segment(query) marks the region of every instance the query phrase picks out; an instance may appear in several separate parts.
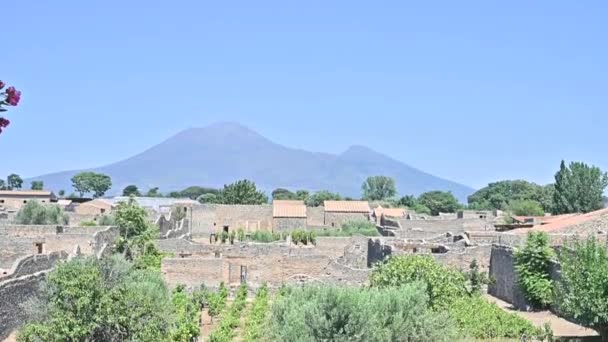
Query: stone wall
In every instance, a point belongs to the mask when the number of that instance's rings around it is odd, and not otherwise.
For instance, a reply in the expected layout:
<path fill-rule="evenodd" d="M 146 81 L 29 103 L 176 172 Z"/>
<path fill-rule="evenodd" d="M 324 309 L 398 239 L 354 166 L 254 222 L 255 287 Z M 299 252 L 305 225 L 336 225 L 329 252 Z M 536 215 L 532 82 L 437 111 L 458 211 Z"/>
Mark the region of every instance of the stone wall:
<path fill-rule="evenodd" d="M 7 338 L 9 334 L 23 324 L 26 318 L 26 314 L 22 304 L 35 297 L 39 291 L 39 287 L 45 276 L 45 272 L 40 272 L 34 274 L 5 281 L 0 281 L 0 340 Z"/>
<path fill-rule="evenodd" d="M 370 221 L 370 217 L 369 213 L 352 213 L 330 212 L 325 212 L 324 217 L 324 225 L 339 228 L 342 224 L 354 221 Z"/>
<path fill-rule="evenodd" d="M 290 231 L 298 229 L 306 229 L 307 225 L 307 218 L 273 218 L 273 231 Z"/>
<path fill-rule="evenodd" d="M 60 260 L 64 260 L 68 258 L 68 253 L 63 251 L 59 252 L 54 252 L 47 254 L 39 254 L 29 255 L 21 258 L 16 261 L 6 275 L 0 275 L 0 280 L 2 282 L 24 276 L 29 275 L 42 271 L 52 269 Z"/>
<path fill-rule="evenodd" d="M 318 206 L 320 207 L 307 207 L 307 225 L 310 226 L 323 226 L 324 224 L 324 216 L 325 212 L 323 206 Z"/>
<path fill-rule="evenodd" d="M 213 204 L 202 204 L 197 206 L 192 207 L 192 220 L 191 224 L 192 228 L 192 236 L 195 238 L 208 237 L 211 233 L 215 232 L 215 228 L 214 223 L 216 223 L 216 219 L 215 212 L 217 205 Z"/>
<path fill-rule="evenodd" d="M 495 281 L 488 286 L 488 293 L 511 304 L 516 308 L 526 310 L 528 307 L 525 297 L 519 286 L 517 285 L 518 279 L 514 266 L 513 248 L 501 245 L 494 245 L 491 250 L 490 275 Z"/>

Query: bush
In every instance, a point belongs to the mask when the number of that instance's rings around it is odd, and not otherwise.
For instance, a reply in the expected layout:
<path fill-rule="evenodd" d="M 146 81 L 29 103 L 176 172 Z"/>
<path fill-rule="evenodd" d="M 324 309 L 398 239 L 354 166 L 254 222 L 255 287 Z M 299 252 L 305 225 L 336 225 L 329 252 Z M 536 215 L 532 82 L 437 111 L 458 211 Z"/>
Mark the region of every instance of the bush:
<path fill-rule="evenodd" d="M 392 257 L 383 263 L 379 264 L 372 272 L 370 279 L 370 285 L 373 287 L 392 287 L 414 282 L 422 282 L 424 285 L 430 300 L 430 304 L 435 308 L 446 308 L 454 298 L 462 297 L 468 294 L 466 278 L 462 273 L 456 270 L 442 265 L 436 262 L 431 256 L 421 255 L 412 255 L 410 256 L 404 256 Z"/>
<path fill-rule="evenodd" d="M 245 284 L 241 284 L 237 292 L 235 300 L 226 315 L 222 315 L 220 323 L 211 333 L 207 339 L 211 342 L 231 342 L 235 336 L 235 330 L 239 324 L 239 320 L 242 312 L 246 304 L 247 292 L 247 287 Z"/>
<path fill-rule="evenodd" d="M 115 223 L 114 216 L 105 214 L 99 217 L 98 222 L 99 226 L 113 226 Z"/>
<path fill-rule="evenodd" d="M 200 335 L 200 330 L 198 317 L 200 308 L 195 297 L 187 293 L 184 286 L 178 286 L 173 291 L 171 299 L 173 306 L 173 316 L 175 319 L 175 327 L 171 333 L 171 340 L 178 342 L 190 342 L 195 337 Z"/>
<path fill-rule="evenodd" d="M 380 236 L 375 224 L 371 222 L 367 221 L 352 221 L 342 224 L 341 229 L 324 229 L 315 232 L 316 236 L 337 237 L 348 237 L 356 235 L 369 236 Z"/>
<path fill-rule="evenodd" d="M 265 283 L 261 288 L 259 288 L 245 323 L 245 328 L 244 341 L 247 342 L 261 341 L 265 331 L 265 325 L 269 311 L 269 295 L 267 287 Z"/>
<path fill-rule="evenodd" d="M 237 239 L 240 241 L 244 241 L 245 239 L 245 233 L 243 229 L 244 228 L 239 228 L 237 231 Z"/>
<path fill-rule="evenodd" d="M 15 220 L 17 224 L 30 225 L 40 225 L 57 224 L 64 225 L 69 223 L 69 217 L 59 206 L 50 204 L 44 205 L 37 201 L 28 201 L 18 212 Z"/>
<path fill-rule="evenodd" d="M 89 221 L 82 221 L 80 222 L 80 226 L 85 227 L 90 227 L 97 226 L 97 223 L 95 221 L 91 220 Z"/>
<path fill-rule="evenodd" d="M 495 304 L 489 302 L 484 298 L 479 295 L 474 295 L 457 298 L 451 303 L 448 310 L 451 317 L 458 323 L 460 334 L 464 337 L 480 339 L 511 338 L 517 338 L 523 340 L 540 337 L 542 331 L 534 326 L 527 320 L 515 314 L 505 312 Z"/>
<path fill-rule="evenodd" d="M 223 282 L 222 282 L 219 287 L 218 291 L 214 293 L 209 293 L 207 297 L 209 308 L 208 312 L 211 317 L 215 317 L 224 309 L 228 295 L 228 290 Z"/>
<path fill-rule="evenodd" d="M 514 215 L 523 216 L 544 216 L 544 211 L 540 203 L 536 201 L 532 200 L 514 200 L 509 205 L 509 209 Z"/>
<path fill-rule="evenodd" d="M 549 237 L 546 233 L 540 232 L 530 232 L 527 237 L 524 247 L 515 251 L 515 270 L 518 277 L 518 283 L 531 306 L 537 309 L 541 309 L 546 307 L 551 304 L 553 295 L 553 282 L 550 276 L 550 263 L 554 255 L 552 248 L 549 245 Z"/>
<path fill-rule="evenodd" d="M 318 287 L 312 286 L 282 290 L 283 295 L 277 297 L 271 309 L 270 332 L 275 341 L 452 341 L 455 331 L 454 324 L 445 314 L 428 310 L 428 299 L 420 284 L 411 284 L 400 288 L 373 289 L 365 288 Z"/>

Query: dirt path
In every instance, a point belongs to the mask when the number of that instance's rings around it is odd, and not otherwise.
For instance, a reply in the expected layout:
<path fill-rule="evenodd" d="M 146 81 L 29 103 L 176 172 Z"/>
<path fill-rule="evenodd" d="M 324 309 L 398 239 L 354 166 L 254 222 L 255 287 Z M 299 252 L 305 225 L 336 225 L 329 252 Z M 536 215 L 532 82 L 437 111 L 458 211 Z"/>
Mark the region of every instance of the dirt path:
<path fill-rule="evenodd" d="M 599 336 L 595 331 L 570 322 L 557 316 L 550 311 L 528 312 L 514 310 L 510 304 L 487 294 L 487 299 L 492 302 L 495 303 L 504 310 L 511 313 L 514 313 L 528 320 L 536 326 L 541 327 L 546 323 L 550 324 L 555 337 L 580 337 Z"/>

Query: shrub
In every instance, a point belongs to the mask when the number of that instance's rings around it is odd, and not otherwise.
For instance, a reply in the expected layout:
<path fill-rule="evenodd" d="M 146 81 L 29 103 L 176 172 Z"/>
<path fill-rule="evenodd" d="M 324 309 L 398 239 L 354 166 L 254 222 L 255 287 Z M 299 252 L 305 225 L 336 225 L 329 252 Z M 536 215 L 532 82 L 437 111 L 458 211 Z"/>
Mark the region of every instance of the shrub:
<path fill-rule="evenodd" d="M 549 245 L 549 237 L 546 233 L 540 232 L 530 232 L 525 243 L 524 247 L 515 251 L 515 268 L 518 278 L 518 283 L 522 290 L 526 298 L 534 308 L 541 309 L 546 307 L 551 304 L 553 293 L 553 282 L 550 276 L 550 263 L 554 255 L 553 251 Z"/>
<path fill-rule="evenodd" d="M 178 342 L 190 342 L 196 336 L 200 335 L 200 328 L 198 323 L 199 307 L 195 297 L 187 293 L 184 286 L 178 286 L 173 291 L 171 299 L 173 306 L 173 316 L 175 320 L 174 327 L 171 332 L 171 340 Z"/>
<path fill-rule="evenodd" d="M 525 216 L 544 216 L 544 211 L 540 203 L 536 201 L 532 200 L 514 200 L 509 205 L 509 209 L 514 215 Z"/>
<path fill-rule="evenodd" d="M 99 217 L 98 222 L 99 226 L 111 226 L 115 224 L 114 216 L 105 214 Z"/>
<path fill-rule="evenodd" d="M 246 304 L 247 292 L 247 286 L 242 283 L 237 292 L 235 300 L 226 315 L 222 315 L 220 323 L 211 333 L 207 339 L 211 342 L 231 342 L 235 336 L 235 330 L 239 323 L 239 319 Z"/>
<path fill-rule="evenodd" d="M 80 226 L 84 227 L 88 227 L 97 226 L 97 223 L 95 221 L 91 220 L 89 221 L 82 221 L 80 222 Z"/>
<path fill-rule="evenodd" d="M 278 241 L 281 239 L 281 235 L 277 233 L 273 233 L 268 231 L 255 231 L 251 236 L 252 241 L 268 243 L 271 242 Z"/>
<path fill-rule="evenodd" d="M 69 217 L 59 206 L 50 204 L 44 205 L 37 201 L 28 201 L 18 212 L 15 220 L 17 224 L 32 225 L 59 224 L 64 225 L 69 223 Z"/>
<path fill-rule="evenodd" d="M 244 241 L 245 239 L 245 233 L 243 229 L 244 228 L 239 228 L 237 231 L 237 239 L 240 241 Z"/>
<path fill-rule="evenodd" d="M 411 284 L 400 288 L 389 288 L 381 289 L 326 287 L 307 286 L 299 288 L 291 288 L 283 291 L 283 295 L 277 297 L 271 309 L 270 332 L 275 341 L 451 341 L 455 331 L 453 322 L 445 314 L 428 310 L 428 299 L 420 284 Z"/>
<path fill-rule="evenodd" d="M 316 235 L 318 236 L 347 237 L 356 235 L 371 236 L 380 236 L 380 235 L 374 223 L 366 221 L 353 221 L 342 224 L 340 230 L 334 229 L 324 229 L 317 232 Z"/>
<path fill-rule="evenodd" d="M 392 287 L 414 282 L 422 282 L 426 290 L 429 297 L 431 306 L 435 308 L 446 308 L 454 298 L 458 298 L 468 294 L 466 278 L 462 273 L 456 270 L 442 265 L 436 262 L 431 256 L 421 255 L 412 255 L 410 256 L 404 256 L 392 257 L 377 266 L 372 272 L 370 279 L 370 285 L 373 287 Z"/>
<path fill-rule="evenodd" d="M 450 305 L 448 310 L 450 315 L 458 324 L 461 336 L 470 338 L 483 339 L 506 338 L 517 338 L 523 340 L 527 340 L 530 338 L 537 338 L 542 334 L 541 330 L 535 327 L 527 320 L 515 314 L 505 312 L 495 304 L 489 302 L 484 298 L 479 295 L 457 297 Z"/>
<path fill-rule="evenodd" d="M 265 325 L 269 311 L 269 295 L 267 287 L 265 283 L 261 288 L 259 288 L 245 323 L 245 328 L 244 341 L 247 342 L 261 341 L 265 331 L 264 332 Z"/>
<path fill-rule="evenodd" d="M 219 287 L 218 291 L 214 293 L 209 293 L 207 297 L 209 308 L 208 312 L 211 317 L 215 317 L 224 309 L 228 295 L 228 290 L 223 282 L 222 282 Z"/>

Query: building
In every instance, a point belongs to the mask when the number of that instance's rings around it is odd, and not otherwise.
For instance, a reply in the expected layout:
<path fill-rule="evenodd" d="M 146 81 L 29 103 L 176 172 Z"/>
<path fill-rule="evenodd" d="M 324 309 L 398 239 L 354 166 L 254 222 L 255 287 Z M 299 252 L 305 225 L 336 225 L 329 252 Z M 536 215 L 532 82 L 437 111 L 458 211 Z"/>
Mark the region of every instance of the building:
<path fill-rule="evenodd" d="M 339 227 L 344 223 L 354 221 L 369 221 L 371 210 L 368 201 L 324 201 L 324 226 Z"/>
<path fill-rule="evenodd" d="M 2 207 L 11 210 L 16 210 L 20 209 L 23 205 L 30 201 L 36 200 L 42 203 L 50 203 L 52 198 L 52 194 L 50 191 L 36 190 L 0 190 L 0 207 Z"/>
<path fill-rule="evenodd" d="M 278 231 L 301 229 L 306 228 L 307 224 L 307 208 L 303 201 L 299 200 L 273 200 L 273 230 Z"/>
<path fill-rule="evenodd" d="M 109 214 L 115 206 L 112 202 L 104 199 L 94 199 L 94 200 L 80 204 L 81 205 L 76 206 L 74 210 L 76 214 L 83 215 L 98 215 Z"/>

